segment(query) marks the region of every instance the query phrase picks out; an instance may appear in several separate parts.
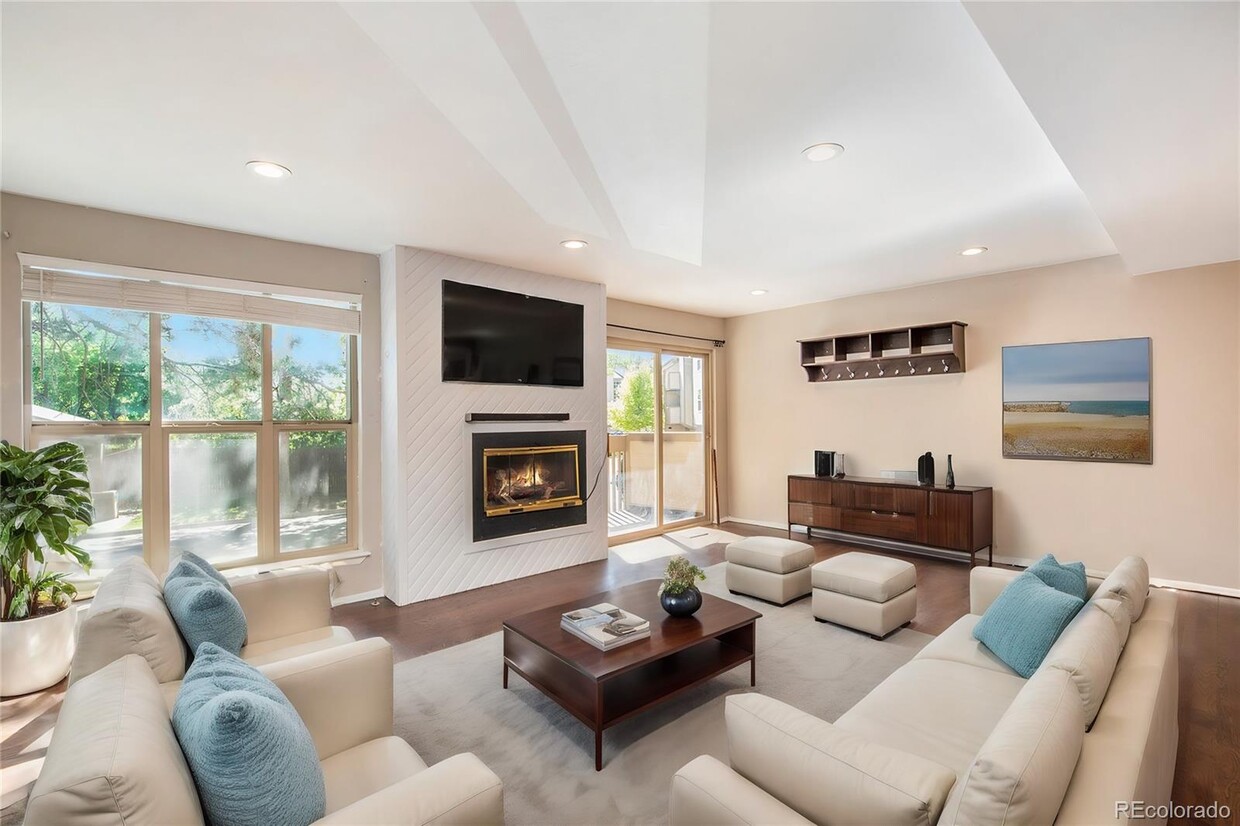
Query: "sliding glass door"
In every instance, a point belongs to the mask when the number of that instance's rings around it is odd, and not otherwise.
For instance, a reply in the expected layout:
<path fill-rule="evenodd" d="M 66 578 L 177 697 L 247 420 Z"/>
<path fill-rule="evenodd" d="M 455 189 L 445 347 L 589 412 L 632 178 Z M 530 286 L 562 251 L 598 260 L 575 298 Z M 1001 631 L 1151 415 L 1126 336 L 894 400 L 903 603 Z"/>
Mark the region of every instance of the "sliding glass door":
<path fill-rule="evenodd" d="M 664 524 L 698 520 L 707 516 L 707 459 L 705 421 L 705 356 L 665 352 L 661 353 L 661 399 L 662 421 L 660 445 L 662 490 L 662 518 Z"/>
<path fill-rule="evenodd" d="M 708 376 L 708 354 L 613 342 L 607 357 L 608 417 L 608 515 L 610 536 L 653 534 L 665 529 L 704 521 L 708 516 L 709 489 Z"/>

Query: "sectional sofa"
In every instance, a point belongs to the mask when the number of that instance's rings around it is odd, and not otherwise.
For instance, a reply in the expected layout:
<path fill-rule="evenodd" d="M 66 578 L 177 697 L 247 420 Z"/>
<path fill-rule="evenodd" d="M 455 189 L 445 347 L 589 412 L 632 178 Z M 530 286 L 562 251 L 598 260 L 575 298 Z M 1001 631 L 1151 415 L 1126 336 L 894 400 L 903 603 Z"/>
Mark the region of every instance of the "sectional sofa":
<path fill-rule="evenodd" d="M 1127 822 L 1123 802 L 1169 803 L 1177 748 L 1178 663 L 1175 592 L 1149 587 L 1146 563 L 1131 556 L 1104 580 L 1089 578 L 1090 600 L 1060 636 L 1041 667 L 1026 681 L 972 637 L 972 630 L 991 603 L 1018 572 L 978 567 L 971 572 L 969 612 L 832 724 L 759 693 L 728 697 L 725 714 L 730 765 L 703 755 L 682 768 L 672 781 L 671 825 L 781 823 L 987 824 L 1010 823 L 1079 826 Z"/>

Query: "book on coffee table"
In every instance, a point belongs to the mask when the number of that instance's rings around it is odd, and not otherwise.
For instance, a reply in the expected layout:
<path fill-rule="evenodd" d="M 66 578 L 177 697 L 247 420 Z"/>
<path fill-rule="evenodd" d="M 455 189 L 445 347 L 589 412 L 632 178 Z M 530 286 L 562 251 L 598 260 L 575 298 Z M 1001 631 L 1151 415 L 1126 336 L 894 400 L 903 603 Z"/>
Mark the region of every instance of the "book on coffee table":
<path fill-rule="evenodd" d="M 650 637 L 650 623 L 609 603 L 601 603 L 590 607 L 578 609 L 562 614 L 561 627 L 599 649 L 606 651 Z"/>

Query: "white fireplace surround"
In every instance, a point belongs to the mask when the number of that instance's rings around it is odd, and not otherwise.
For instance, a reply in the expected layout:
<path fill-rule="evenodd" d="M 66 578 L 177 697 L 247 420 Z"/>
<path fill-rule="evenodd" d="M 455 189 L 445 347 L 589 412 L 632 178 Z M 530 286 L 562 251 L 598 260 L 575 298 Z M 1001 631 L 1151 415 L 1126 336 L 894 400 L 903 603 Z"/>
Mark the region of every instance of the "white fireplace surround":
<path fill-rule="evenodd" d="M 395 247 L 380 258 L 383 542 L 384 590 L 388 598 L 402 605 L 600 559 L 607 556 L 606 495 L 597 489 L 587 503 L 587 524 L 477 542 L 472 542 L 472 437 L 473 433 L 572 430 L 586 430 L 585 483 L 588 494 L 606 455 L 606 296 L 604 286 L 495 265 L 409 247 Z M 442 280 L 446 279 L 582 304 L 585 308 L 584 387 L 578 388 L 442 382 Z M 466 414 L 471 413 L 569 413 L 568 422 L 465 423 Z"/>

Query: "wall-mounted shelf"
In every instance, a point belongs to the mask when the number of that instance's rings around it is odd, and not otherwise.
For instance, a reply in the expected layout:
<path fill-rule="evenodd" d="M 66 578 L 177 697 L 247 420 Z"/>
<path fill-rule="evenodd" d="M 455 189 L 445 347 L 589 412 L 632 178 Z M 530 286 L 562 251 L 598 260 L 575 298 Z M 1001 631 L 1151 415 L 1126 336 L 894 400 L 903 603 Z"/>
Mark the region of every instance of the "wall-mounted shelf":
<path fill-rule="evenodd" d="M 966 367 L 964 329 L 967 324 L 957 321 L 800 340 L 801 363 L 810 382 L 838 381 L 965 372 Z"/>
<path fill-rule="evenodd" d="M 561 422 L 570 420 L 570 414 L 566 413 L 490 413 L 472 412 L 466 414 L 465 419 L 467 423 L 531 422 Z"/>

